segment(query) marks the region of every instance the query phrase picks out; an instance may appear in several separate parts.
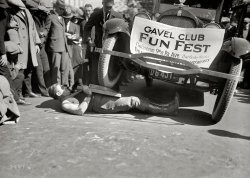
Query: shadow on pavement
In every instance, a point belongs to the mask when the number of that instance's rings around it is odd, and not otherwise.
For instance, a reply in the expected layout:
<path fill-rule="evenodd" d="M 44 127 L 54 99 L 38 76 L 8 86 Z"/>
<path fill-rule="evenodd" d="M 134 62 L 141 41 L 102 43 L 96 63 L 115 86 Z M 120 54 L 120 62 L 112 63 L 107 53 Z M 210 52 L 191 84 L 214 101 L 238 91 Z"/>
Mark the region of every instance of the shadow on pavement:
<path fill-rule="evenodd" d="M 62 112 L 60 102 L 57 100 L 52 99 L 50 100 L 45 101 L 39 105 L 36 106 L 36 108 L 51 109 L 55 110 L 57 112 Z"/>
<path fill-rule="evenodd" d="M 179 109 L 179 113 L 176 117 L 172 118 L 174 120 L 178 122 L 180 122 L 184 124 L 199 126 L 209 126 L 214 125 L 214 123 L 211 118 L 211 114 L 202 111 L 190 109 L 181 109 L 183 108 Z"/>
<path fill-rule="evenodd" d="M 188 124 L 186 125 L 205 126 L 209 126 L 214 125 L 214 123 L 211 119 L 211 115 L 205 112 L 189 109 L 179 109 L 179 112 L 177 116 L 159 115 L 153 115 L 144 113 L 136 112 L 122 112 L 115 114 L 106 114 L 90 113 L 86 115 L 89 117 L 95 117 L 107 119 L 122 120 L 138 122 L 139 122 L 168 125 L 183 125 Z M 125 114 L 128 114 L 132 116 L 128 116 Z"/>
<path fill-rule="evenodd" d="M 153 115 L 140 114 L 132 112 L 128 113 L 132 116 L 126 116 L 127 112 L 126 113 L 112 114 L 100 114 L 96 113 L 90 114 L 90 113 L 85 116 L 89 117 L 93 117 L 112 120 L 117 120 L 122 121 L 120 120 L 127 121 L 136 122 L 149 123 L 163 125 L 184 125 L 184 124 L 179 122 L 167 120 L 164 120 L 164 118 L 160 118 L 156 117 Z M 173 116 L 165 116 L 168 118 L 172 119 Z M 163 117 L 162 115 L 161 117 Z"/>
<path fill-rule="evenodd" d="M 245 103 L 250 103 L 250 90 L 241 89 L 240 88 L 234 96 L 238 101 L 238 102 Z"/>
<path fill-rule="evenodd" d="M 250 141 L 250 136 L 245 136 L 240 134 L 227 131 L 224 130 L 212 129 L 207 131 L 209 132 L 209 133 L 214 135 L 223 137 L 236 138 L 248 140 Z"/>

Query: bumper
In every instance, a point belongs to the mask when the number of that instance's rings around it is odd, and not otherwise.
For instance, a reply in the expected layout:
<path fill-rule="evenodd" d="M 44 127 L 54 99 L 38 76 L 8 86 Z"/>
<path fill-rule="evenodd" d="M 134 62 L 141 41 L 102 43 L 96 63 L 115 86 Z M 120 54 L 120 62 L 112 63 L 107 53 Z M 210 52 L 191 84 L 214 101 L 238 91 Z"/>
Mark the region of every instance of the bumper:
<path fill-rule="evenodd" d="M 104 50 L 101 48 L 95 48 L 95 52 L 103 53 L 104 54 L 108 54 L 129 59 L 141 66 L 151 69 L 159 70 L 163 72 L 170 73 L 175 73 L 181 75 L 189 75 L 200 74 L 209 76 L 222 78 L 232 80 L 238 80 L 242 81 L 243 77 L 226 73 L 211 70 L 198 67 L 198 66 L 194 65 L 187 61 L 180 59 L 162 56 L 160 55 L 150 53 L 130 54 L 116 51 Z"/>

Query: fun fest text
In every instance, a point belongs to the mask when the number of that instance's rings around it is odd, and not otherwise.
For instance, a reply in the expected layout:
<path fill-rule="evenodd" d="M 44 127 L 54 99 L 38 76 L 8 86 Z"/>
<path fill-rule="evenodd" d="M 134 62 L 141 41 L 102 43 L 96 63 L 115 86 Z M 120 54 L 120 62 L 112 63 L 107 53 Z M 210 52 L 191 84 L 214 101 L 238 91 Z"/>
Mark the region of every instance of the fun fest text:
<path fill-rule="evenodd" d="M 190 62 L 200 67 L 204 67 L 208 68 L 220 50 L 223 42 L 224 34 L 225 33 L 224 29 L 198 28 L 182 28 L 171 26 L 139 17 L 135 17 L 134 23 L 131 35 L 130 45 L 130 49 L 133 54 L 140 53 L 152 53 L 164 56 L 182 59 Z"/>

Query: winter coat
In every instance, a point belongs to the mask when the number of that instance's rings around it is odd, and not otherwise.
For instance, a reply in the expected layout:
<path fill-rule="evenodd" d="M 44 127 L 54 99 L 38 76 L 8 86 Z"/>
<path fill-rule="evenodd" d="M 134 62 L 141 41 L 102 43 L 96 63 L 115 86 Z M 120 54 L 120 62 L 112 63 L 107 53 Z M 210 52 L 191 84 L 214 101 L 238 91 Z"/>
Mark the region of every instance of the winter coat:
<path fill-rule="evenodd" d="M 20 41 L 20 45 L 23 51 L 23 53 L 18 55 L 18 63 L 22 63 L 23 65 L 23 69 L 27 69 L 28 59 L 30 55 L 33 66 L 38 66 L 36 52 L 36 45 L 39 45 L 41 42 L 37 32 L 35 24 L 31 14 L 30 14 L 29 10 L 25 9 L 24 8 L 25 16 L 28 18 L 25 18 L 21 11 L 17 12 L 12 18 L 17 22 L 19 27 L 18 32 L 18 36 Z"/>

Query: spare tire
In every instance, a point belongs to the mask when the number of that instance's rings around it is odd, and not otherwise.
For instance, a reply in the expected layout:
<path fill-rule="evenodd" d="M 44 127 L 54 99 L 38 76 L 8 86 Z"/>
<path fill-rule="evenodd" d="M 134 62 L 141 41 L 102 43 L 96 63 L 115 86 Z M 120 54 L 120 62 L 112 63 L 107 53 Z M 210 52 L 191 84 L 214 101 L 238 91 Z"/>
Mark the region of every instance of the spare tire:
<path fill-rule="evenodd" d="M 121 66 L 119 61 L 120 59 L 120 57 L 109 55 L 111 54 L 103 54 L 101 53 L 99 58 L 98 67 L 98 78 L 99 84 L 106 87 L 113 88 L 119 81 L 122 74 L 123 70 Z M 117 35 L 111 35 L 113 36 L 109 36 L 104 40 L 103 47 L 104 50 L 116 51 L 116 48 L 118 48 L 117 43 L 118 39 Z"/>

